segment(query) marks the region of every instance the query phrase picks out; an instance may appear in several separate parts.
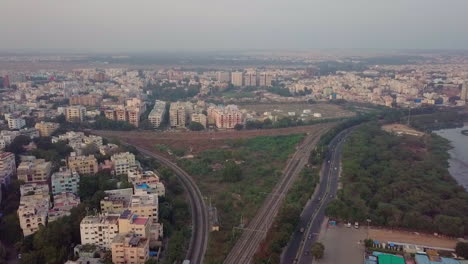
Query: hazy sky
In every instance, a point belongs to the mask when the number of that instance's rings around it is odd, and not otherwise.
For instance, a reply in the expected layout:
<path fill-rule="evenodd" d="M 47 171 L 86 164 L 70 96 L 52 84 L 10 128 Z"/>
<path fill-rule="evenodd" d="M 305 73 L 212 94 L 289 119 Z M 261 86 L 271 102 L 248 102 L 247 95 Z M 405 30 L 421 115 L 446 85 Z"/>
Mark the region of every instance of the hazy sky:
<path fill-rule="evenodd" d="M 107 51 L 207 50 L 254 49 L 311 49 L 334 48 L 435 49 L 468 49 L 468 0 L 163 0 L 0 0 L 0 50 L 11 49 Z"/>

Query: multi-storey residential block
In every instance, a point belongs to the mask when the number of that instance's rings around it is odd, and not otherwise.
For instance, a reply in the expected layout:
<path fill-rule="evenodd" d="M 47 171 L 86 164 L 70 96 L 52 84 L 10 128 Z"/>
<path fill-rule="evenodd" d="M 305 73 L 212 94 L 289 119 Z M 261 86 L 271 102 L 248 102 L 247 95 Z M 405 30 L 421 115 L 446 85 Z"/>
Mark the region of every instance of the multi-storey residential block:
<path fill-rule="evenodd" d="M 70 157 L 68 159 L 68 167 L 71 171 L 75 171 L 82 175 L 87 174 L 94 174 L 98 172 L 99 168 L 97 160 L 93 155 L 84 156 L 80 156 L 72 155 L 75 153 L 72 153 Z"/>
<path fill-rule="evenodd" d="M 217 80 L 220 82 L 230 82 L 231 80 L 231 73 L 228 71 L 218 71 L 216 77 L 217 75 Z"/>
<path fill-rule="evenodd" d="M 0 155 L 0 188 L 2 184 L 3 185 L 8 185 L 11 181 L 11 177 L 16 174 L 16 167 L 15 156 L 13 153 L 9 152 L 1 152 Z"/>
<path fill-rule="evenodd" d="M 81 221 L 80 226 L 81 244 L 90 244 L 100 246 L 105 248 L 110 249 L 112 241 L 119 232 L 118 223 L 119 215 L 100 215 L 96 216 L 87 216 Z"/>
<path fill-rule="evenodd" d="M 171 127 L 185 127 L 186 123 L 187 115 L 186 110 L 186 106 L 184 103 L 180 102 L 174 102 L 176 103 L 171 103 L 169 113 L 170 123 Z"/>
<path fill-rule="evenodd" d="M 52 135 L 60 126 L 58 123 L 48 122 L 41 121 L 43 122 L 36 123 L 35 127 L 39 132 L 41 137 L 47 137 Z"/>
<path fill-rule="evenodd" d="M 40 226 L 45 226 L 47 223 L 48 211 L 50 207 L 50 197 L 48 193 L 46 194 L 40 193 L 38 194 L 33 194 L 21 196 L 20 201 L 19 207 L 17 211 L 21 228 L 24 236 L 28 236 L 34 233 L 39 230 Z"/>
<path fill-rule="evenodd" d="M 154 107 L 150 113 L 148 117 L 149 122 L 151 123 L 154 128 L 158 128 L 160 126 L 164 119 L 164 117 L 166 113 L 166 102 L 162 101 L 156 100 Z"/>
<path fill-rule="evenodd" d="M 193 122 L 197 122 L 201 124 L 206 128 L 207 122 L 207 116 L 201 113 L 195 113 L 191 115 L 191 121 Z"/>
<path fill-rule="evenodd" d="M 80 177 L 78 173 L 69 169 L 65 167 L 61 167 L 59 172 L 56 172 L 52 174 L 51 179 L 52 193 L 53 195 L 57 195 L 63 192 L 78 194 Z"/>
<path fill-rule="evenodd" d="M 61 217 L 70 215 L 70 210 L 74 207 L 78 206 L 80 203 L 80 198 L 76 195 L 72 193 L 71 193 L 66 192 L 55 195 L 54 196 L 54 204 L 53 208 L 49 210 L 48 215 L 48 221 L 51 222 L 56 220 Z"/>
<path fill-rule="evenodd" d="M 116 175 L 127 174 L 128 170 L 134 168 L 136 165 L 135 155 L 129 152 L 124 152 L 126 153 L 121 153 L 115 154 L 111 156 L 111 160 L 114 166 L 114 171 Z"/>
<path fill-rule="evenodd" d="M 149 239 L 151 235 L 150 231 L 151 223 L 151 218 L 143 217 L 127 209 L 121 213 L 121 214 L 118 220 L 119 226 L 119 233 L 133 233 L 140 237 L 144 237 Z"/>
<path fill-rule="evenodd" d="M 70 105 L 75 105 L 94 106 L 99 106 L 102 100 L 102 96 L 96 94 L 90 95 L 92 94 L 88 95 L 77 95 L 71 96 L 69 97 L 69 101 Z"/>
<path fill-rule="evenodd" d="M 227 105 L 226 107 L 218 106 L 213 106 L 208 108 L 208 115 L 209 119 L 213 121 L 218 128 L 226 128 L 230 129 L 234 128 L 236 124 L 242 124 L 243 122 L 242 113 L 236 105 Z"/>
<path fill-rule="evenodd" d="M 136 195 L 132 195 L 132 196 L 129 209 L 135 214 L 140 216 L 150 218 L 153 223 L 157 223 L 158 221 L 158 195 L 156 194 L 140 194 Z"/>
<path fill-rule="evenodd" d="M 272 86 L 273 76 L 272 74 L 265 72 L 263 72 L 259 74 L 259 86 L 263 87 L 267 87 Z"/>
<path fill-rule="evenodd" d="M 41 194 L 48 195 L 49 193 L 49 185 L 46 183 L 28 183 L 20 185 L 20 192 L 21 196 L 24 196 L 36 194 Z"/>
<path fill-rule="evenodd" d="M 115 264 L 144 264 L 149 258 L 149 239 L 137 236 L 134 234 L 120 234 L 115 237 L 112 242 L 111 248 L 112 252 L 112 262 Z"/>
<path fill-rule="evenodd" d="M 123 199 L 119 199 L 113 198 L 106 196 L 100 202 L 100 208 L 102 213 L 107 214 L 105 213 L 117 214 L 121 213 L 126 209 L 128 208 L 128 201 L 127 201 Z"/>
<path fill-rule="evenodd" d="M 158 175 L 152 171 L 148 171 L 142 172 L 138 170 L 128 171 L 128 178 L 130 182 L 134 185 L 135 194 L 156 194 L 159 196 L 165 196 L 165 189 L 164 185 L 160 180 Z"/>
<path fill-rule="evenodd" d="M 248 70 L 244 75 L 244 86 L 257 86 L 257 74 L 255 70 Z"/>
<path fill-rule="evenodd" d="M 85 116 L 86 116 L 86 108 L 82 106 L 78 105 L 79 106 L 70 106 L 65 108 L 65 116 L 67 121 L 72 122 L 81 122 L 83 121 Z"/>
<path fill-rule="evenodd" d="M 19 129 L 23 128 L 26 124 L 25 119 L 18 117 L 8 117 L 7 120 L 8 125 L 9 129 Z"/>
<path fill-rule="evenodd" d="M 51 162 L 48 162 L 43 159 L 37 159 L 33 156 L 23 156 L 20 164 L 17 170 L 18 179 L 27 183 L 34 182 L 46 182 L 50 176 L 51 170 Z"/>
<path fill-rule="evenodd" d="M 245 84 L 243 82 L 244 80 L 244 76 L 243 72 L 240 72 L 236 71 L 231 73 L 231 81 L 232 85 L 236 86 L 237 87 L 241 87 Z"/>

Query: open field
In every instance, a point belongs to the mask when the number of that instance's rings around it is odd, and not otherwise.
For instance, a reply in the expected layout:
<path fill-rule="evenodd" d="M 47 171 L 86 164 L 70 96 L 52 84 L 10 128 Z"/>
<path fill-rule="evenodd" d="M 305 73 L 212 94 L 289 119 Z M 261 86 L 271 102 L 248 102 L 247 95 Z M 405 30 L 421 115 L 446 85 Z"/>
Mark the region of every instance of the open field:
<path fill-rule="evenodd" d="M 252 138 L 258 136 L 269 136 L 280 135 L 299 134 L 313 132 L 322 127 L 336 125 L 336 123 L 331 123 L 327 124 L 320 124 L 308 126 L 303 126 L 275 129 L 248 130 L 238 131 L 233 130 L 223 131 L 182 132 L 177 132 L 167 131 L 163 132 L 141 131 L 93 131 L 93 133 L 109 137 L 116 137 L 133 144 L 149 146 L 155 147 L 155 151 L 165 156 L 170 157 L 166 151 L 161 151 L 163 145 L 173 149 L 181 149 L 186 151 L 186 154 L 196 154 L 209 149 L 222 148 L 230 148 L 227 144 L 227 140 Z"/>
<path fill-rule="evenodd" d="M 304 103 L 287 104 L 275 103 L 271 103 L 267 104 L 247 104 L 238 106 L 242 109 L 245 109 L 249 111 L 253 111 L 257 113 L 257 116 L 262 116 L 266 112 L 272 113 L 270 114 L 279 118 L 286 117 L 288 116 L 288 112 L 295 112 L 295 116 L 304 118 L 305 121 L 313 120 L 317 120 L 331 118 L 338 118 L 354 116 L 355 113 L 345 109 L 338 105 L 323 103 L 310 104 Z M 323 116 L 320 118 L 313 117 L 313 113 L 319 113 Z M 311 112 L 302 116 L 304 110 Z"/>
<path fill-rule="evenodd" d="M 446 237 L 420 233 L 404 231 L 397 230 L 383 229 L 377 229 L 371 228 L 369 231 L 369 237 L 374 240 L 382 242 L 388 241 L 397 242 L 427 246 L 446 248 L 455 248 L 457 240 Z"/>

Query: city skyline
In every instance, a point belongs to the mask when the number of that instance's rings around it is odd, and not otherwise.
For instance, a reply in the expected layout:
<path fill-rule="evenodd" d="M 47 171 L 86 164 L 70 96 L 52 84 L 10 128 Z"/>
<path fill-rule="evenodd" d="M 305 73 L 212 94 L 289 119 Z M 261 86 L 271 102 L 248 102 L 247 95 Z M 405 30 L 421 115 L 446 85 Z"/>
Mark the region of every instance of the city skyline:
<path fill-rule="evenodd" d="M 262 0 L 251 3 L 245 0 L 230 2 L 207 0 L 197 2 L 125 1 L 96 1 L 85 0 L 73 3 L 50 0 L 34 2 L 5 0 L 0 5 L 1 10 L 9 10 L 0 17 L 0 23 L 7 26 L 0 28 L 0 35 L 5 36 L 0 46 L 0 51 L 17 50 L 102 52 L 157 51 L 174 51 L 241 50 L 245 49 L 264 50 L 353 49 L 465 49 L 468 45 L 468 36 L 465 31 L 468 21 L 464 11 L 468 9 L 468 2 L 460 0 L 440 1 L 432 0 L 428 1 L 418 0 L 409 2 L 401 0 L 385 2 L 365 0 L 343 1 L 295 1 L 291 2 Z"/>

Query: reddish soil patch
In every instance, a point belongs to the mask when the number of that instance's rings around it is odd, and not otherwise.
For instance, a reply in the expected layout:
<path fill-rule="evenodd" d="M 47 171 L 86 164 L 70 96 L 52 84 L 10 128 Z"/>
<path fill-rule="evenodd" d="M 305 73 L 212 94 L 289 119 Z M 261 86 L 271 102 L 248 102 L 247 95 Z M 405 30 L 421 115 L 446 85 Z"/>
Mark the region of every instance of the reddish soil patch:
<path fill-rule="evenodd" d="M 234 139 L 239 139 L 248 138 L 260 136 L 284 135 L 306 133 L 313 133 L 324 127 L 330 128 L 336 125 L 336 123 L 327 123 L 316 125 L 274 129 L 251 130 L 237 131 L 231 130 L 227 131 L 179 132 L 161 132 L 139 131 L 93 131 L 93 133 L 103 136 L 110 137 L 115 137 L 127 143 L 153 149 L 154 151 L 159 152 L 155 145 L 159 144 L 168 146 L 172 149 L 183 149 L 188 151 L 188 153 L 195 154 L 210 149 L 228 147 L 225 140 Z M 160 153 L 166 155 L 168 153 Z"/>

